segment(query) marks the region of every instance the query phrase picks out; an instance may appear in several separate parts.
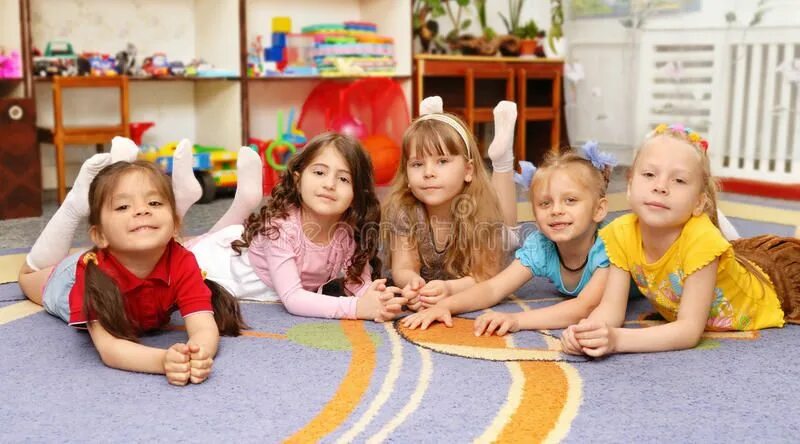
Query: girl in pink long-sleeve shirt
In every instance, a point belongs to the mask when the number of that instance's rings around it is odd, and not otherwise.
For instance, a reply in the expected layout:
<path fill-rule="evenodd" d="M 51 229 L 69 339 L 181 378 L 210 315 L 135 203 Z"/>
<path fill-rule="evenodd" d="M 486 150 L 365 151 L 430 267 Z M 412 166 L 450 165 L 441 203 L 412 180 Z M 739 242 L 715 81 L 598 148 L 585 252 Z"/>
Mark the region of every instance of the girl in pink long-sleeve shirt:
<path fill-rule="evenodd" d="M 371 161 L 358 141 L 350 137 L 333 133 L 326 133 L 313 138 L 302 151 L 292 157 L 278 185 L 273 189 L 271 199 L 255 214 L 250 213 L 260 202 L 261 160 L 253 151 L 241 150 L 238 164 L 239 186 L 231 208 L 208 234 L 190 243 L 190 248 L 209 278 L 222 285 L 240 299 L 280 300 L 291 314 L 311 317 L 384 320 L 394 319 L 406 301 L 399 296 L 399 288 L 385 286 L 385 279 L 372 280 L 373 270 L 380 270 L 380 263 L 376 256 L 379 237 L 380 205 L 375 193 Z M 329 296 L 321 293 L 323 286 L 343 275 L 346 297 Z M 244 226 L 227 223 L 241 220 L 247 215 Z"/>

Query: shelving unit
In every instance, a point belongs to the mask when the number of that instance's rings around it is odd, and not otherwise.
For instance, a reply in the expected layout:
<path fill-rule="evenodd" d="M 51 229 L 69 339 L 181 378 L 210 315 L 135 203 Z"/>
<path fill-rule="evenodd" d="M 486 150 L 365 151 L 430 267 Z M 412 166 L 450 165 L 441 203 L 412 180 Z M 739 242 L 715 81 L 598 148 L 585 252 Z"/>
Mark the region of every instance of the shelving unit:
<path fill-rule="evenodd" d="M 187 137 L 200 144 L 234 148 L 245 143 L 249 137 L 275 138 L 278 111 L 286 112 L 293 107 L 298 111 L 310 91 L 327 77 L 289 77 L 245 78 L 248 45 L 257 34 L 263 35 L 265 46 L 270 44 L 272 16 L 288 16 L 292 18 L 294 31 L 313 23 L 332 23 L 353 20 L 375 22 L 378 26 L 378 33 L 394 37 L 397 72 L 393 77 L 401 83 L 409 100 L 411 93 L 411 0 L 304 0 L 297 2 L 277 0 L 87 0 L 80 2 L 65 2 L 61 0 L 0 0 L 0 5 L 29 4 L 32 11 L 30 25 L 33 45 L 41 49 L 51 40 L 69 39 L 76 51 L 90 50 L 114 54 L 131 41 L 137 46 L 137 65 L 145 56 L 164 51 L 169 59 L 187 61 L 199 56 L 219 68 L 233 71 L 237 76 L 224 78 L 130 78 L 130 121 L 153 121 L 157 124 L 144 135 L 143 144 L 159 144 Z M 74 116 L 70 124 L 81 124 L 82 119 L 94 123 L 101 123 L 107 109 L 116 105 L 103 94 L 82 94 L 65 98 L 65 117 Z M 48 79 L 30 79 L 36 98 L 37 126 L 52 125 L 52 94 Z M 71 182 L 81 163 L 94 148 L 67 150 L 67 183 Z M 53 148 L 46 146 L 42 149 L 44 188 L 53 188 L 55 183 Z M 2 14 L 0 20 L 0 39 L 5 34 L 7 25 L 20 26 L 19 15 Z M 16 82 L 0 82 L 0 91 L 20 88 Z M 336 81 L 352 81 L 357 77 L 343 77 Z"/>

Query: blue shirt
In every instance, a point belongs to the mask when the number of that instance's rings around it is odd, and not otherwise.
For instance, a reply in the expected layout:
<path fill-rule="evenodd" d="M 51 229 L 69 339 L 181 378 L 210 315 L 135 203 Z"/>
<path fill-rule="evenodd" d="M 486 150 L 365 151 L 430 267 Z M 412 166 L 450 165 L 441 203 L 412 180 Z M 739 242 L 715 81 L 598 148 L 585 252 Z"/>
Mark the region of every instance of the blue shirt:
<path fill-rule="evenodd" d="M 580 280 L 576 287 L 571 291 L 565 288 L 561 275 L 560 263 L 555 243 L 543 235 L 540 231 L 536 231 L 527 237 L 522 247 L 516 251 L 515 256 L 524 266 L 528 267 L 535 276 L 547 278 L 554 284 L 560 293 L 571 296 L 577 296 L 590 280 L 595 270 L 609 267 L 609 261 L 604 244 L 600 236 L 596 236 L 595 241 L 590 250 L 587 262 Z"/>

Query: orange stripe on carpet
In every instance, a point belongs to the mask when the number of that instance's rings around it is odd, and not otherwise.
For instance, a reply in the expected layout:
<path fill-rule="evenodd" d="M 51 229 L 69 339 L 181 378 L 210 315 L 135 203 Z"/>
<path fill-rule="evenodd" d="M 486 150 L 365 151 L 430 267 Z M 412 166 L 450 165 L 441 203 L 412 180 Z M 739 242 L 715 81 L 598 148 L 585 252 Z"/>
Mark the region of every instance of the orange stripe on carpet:
<path fill-rule="evenodd" d="M 523 390 L 523 397 L 519 406 L 499 436 L 496 442 L 542 442 L 553 430 L 567 402 L 569 382 L 561 366 L 552 362 L 519 362 L 525 376 L 525 382 Z"/>
<path fill-rule="evenodd" d="M 352 345 L 352 353 L 351 360 L 348 370 L 337 391 L 321 412 L 304 427 L 285 441 L 297 443 L 306 442 L 315 442 L 326 436 L 339 427 L 357 406 L 367 390 L 376 365 L 376 354 L 375 345 L 365 330 L 363 321 L 352 321 L 342 320 L 341 326 Z"/>

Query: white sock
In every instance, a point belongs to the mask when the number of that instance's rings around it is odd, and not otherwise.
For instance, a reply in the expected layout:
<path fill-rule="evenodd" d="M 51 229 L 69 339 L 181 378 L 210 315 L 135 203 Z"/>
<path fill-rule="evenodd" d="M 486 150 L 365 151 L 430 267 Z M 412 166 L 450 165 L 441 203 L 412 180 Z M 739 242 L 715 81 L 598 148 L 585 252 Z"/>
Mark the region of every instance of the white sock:
<path fill-rule="evenodd" d="M 88 193 L 92 181 L 99 171 L 111 163 L 111 155 L 107 153 L 99 153 L 86 160 L 82 166 L 72 188 L 61 205 L 42 231 L 26 258 L 27 263 L 33 270 L 40 270 L 54 265 L 67 256 L 76 230 L 81 221 L 86 219 L 89 213 Z"/>
<path fill-rule="evenodd" d="M 130 139 L 118 136 L 112 139 L 111 146 L 111 162 L 115 163 L 119 161 L 123 161 L 132 162 L 136 160 L 139 152 L 139 147 Z"/>
<path fill-rule="evenodd" d="M 187 139 L 182 139 L 178 145 L 173 155 L 172 176 L 171 180 L 176 202 L 176 212 L 182 220 L 190 207 L 202 197 L 202 187 L 194 175 L 193 168 L 193 162 L 192 143 Z"/>
<path fill-rule="evenodd" d="M 514 131 L 517 115 L 517 110 L 515 102 L 505 101 L 501 101 L 494 109 L 494 119 L 495 123 L 494 138 L 488 149 L 488 154 L 492 162 L 493 171 L 501 173 L 505 172 L 509 172 L 513 170 L 513 153 Z"/>
<path fill-rule="evenodd" d="M 251 148 L 244 146 L 238 151 L 237 166 L 237 187 L 232 204 L 226 212 L 209 231 L 214 232 L 234 224 L 242 224 L 249 215 L 259 207 L 263 197 L 263 168 L 261 157 Z"/>
<path fill-rule="evenodd" d="M 736 229 L 733 225 L 722 212 L 720 209 L 717 209 L 718 225 L 719 223 L 720 230 L 725 238 L 729 241 L 735 240 L 741 237 Z"/>
<path fill-rule="evenodd" d="M 423 99 L 419 106 L 419 115 L 425 115 L 433 113 L 443 113 L 443 102 L 441 96 L 430 96 Z"/>

